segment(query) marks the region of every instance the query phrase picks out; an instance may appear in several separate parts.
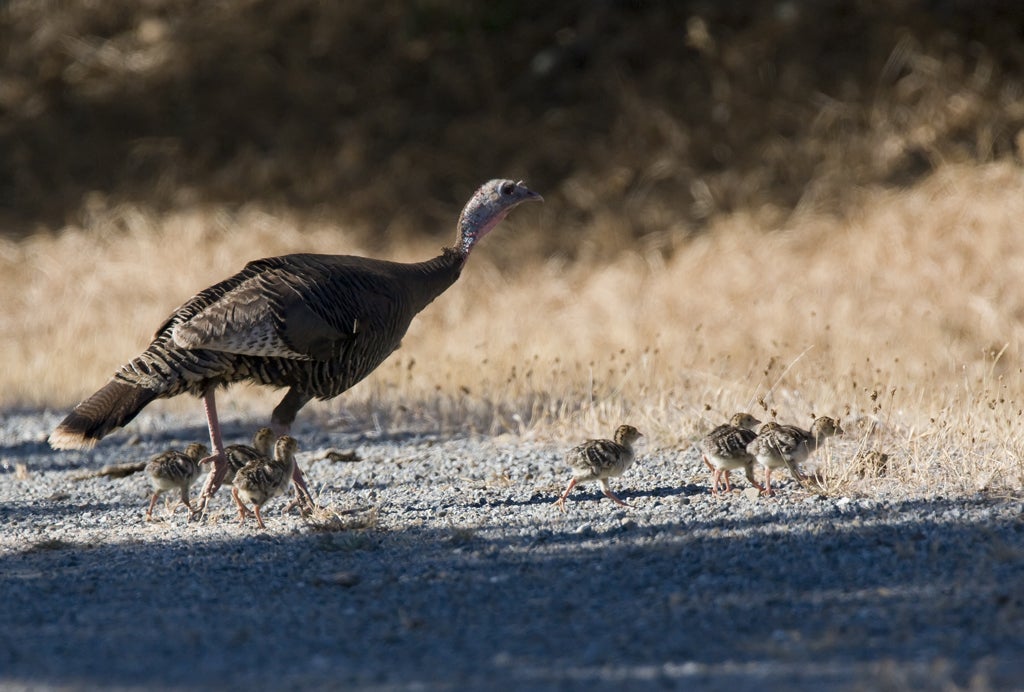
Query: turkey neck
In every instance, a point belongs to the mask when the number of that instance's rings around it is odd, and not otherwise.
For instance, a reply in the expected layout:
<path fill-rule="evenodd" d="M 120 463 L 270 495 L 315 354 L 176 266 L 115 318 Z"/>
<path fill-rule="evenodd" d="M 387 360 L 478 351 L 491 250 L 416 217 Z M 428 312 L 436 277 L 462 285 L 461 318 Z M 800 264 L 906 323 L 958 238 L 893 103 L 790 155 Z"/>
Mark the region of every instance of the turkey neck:
<path fill-rule="evenodd" d="M 417 285 L 417 289 L 414 293 L 418 304 L 413 306 L 417 313 L 424 308 L 453 284 L 459 277 L 468 255 L 451 248 L 445 248 L 439 256 L 426 261 L 407 265 Z"/>

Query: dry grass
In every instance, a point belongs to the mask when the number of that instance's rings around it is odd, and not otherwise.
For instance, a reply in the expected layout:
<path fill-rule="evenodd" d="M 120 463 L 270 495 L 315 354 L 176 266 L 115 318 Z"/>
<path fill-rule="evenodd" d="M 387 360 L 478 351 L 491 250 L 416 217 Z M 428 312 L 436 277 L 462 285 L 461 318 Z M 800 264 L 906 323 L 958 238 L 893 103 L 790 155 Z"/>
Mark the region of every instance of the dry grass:
<path fill-rule="evenodd" d="M 569 440 L 608 432 L 625 419 L 647 432 L 651 448 L 682 446 L 738 408 L 807 425 L 813 414 L 840 415 L 848 435 L 821 454 L 825 492 L 969 493 L 985 489 L 1019 494 L 1024 478 L 1022 427 L 1024 380 L 1020 366 L 1024 285 L 1024 171 L 1010 163 L 946 168 L 903 194 L 864 191 L 848 219 L 795 215 L 782 228 L 766 229 L 745 215 L 724 216 L 709 232 L 691 240 L 669 239 L 664 246 L 624 253 L 608 264 L 570 262 L 551 256 L 504 270 L 503 247 L 516 228 L 538 223 L 535 212 L 520 210 L 480 248 L 460 282 L 419 317 L 401 349 L 364 383 L 319 410 L 356 425 L 392 429 L 415 425 L 450 430 L 512 433 Z M 0 311 L 3 406 L 68 406 L 100 386 L 117 366 L 140 350 L 165 315 L 193 292 L 241 267 L 250 258 L 292 251 L 363 252 L 344 231 L 328 221 L 310 224 L 252 209 L 234 213 L 204 210 L 158 216 L 127 207 L 97 208 L 84 227 L 0 245 L 0 273 L 6 298 Z M 237 386 L 222 401 L 263 417 L 279 395 Z M 871 449 L 890 454 L 885 474 L 859 477 L 853 459 Z M 597 226 L 541 230 L 598 238 L 619 229 Z M 386 256 L 407 260 L 428 256 L 436 247 L 397 248 Z M 202 420 L 197 402 L 154 404 L 189 407 Z"/>

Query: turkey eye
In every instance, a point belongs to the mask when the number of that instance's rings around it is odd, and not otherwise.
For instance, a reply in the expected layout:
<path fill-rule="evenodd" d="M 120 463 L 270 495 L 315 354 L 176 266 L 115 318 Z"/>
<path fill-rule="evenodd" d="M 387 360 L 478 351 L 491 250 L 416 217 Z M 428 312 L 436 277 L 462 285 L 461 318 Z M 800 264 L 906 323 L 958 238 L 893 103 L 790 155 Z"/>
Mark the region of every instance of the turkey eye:
<path fill-rule="evenodd" d="M 501 185 L 500 191 L 504 195 L 511 195 L 515 188 L 515 184 L 511 182 L 507 182 Z"/>

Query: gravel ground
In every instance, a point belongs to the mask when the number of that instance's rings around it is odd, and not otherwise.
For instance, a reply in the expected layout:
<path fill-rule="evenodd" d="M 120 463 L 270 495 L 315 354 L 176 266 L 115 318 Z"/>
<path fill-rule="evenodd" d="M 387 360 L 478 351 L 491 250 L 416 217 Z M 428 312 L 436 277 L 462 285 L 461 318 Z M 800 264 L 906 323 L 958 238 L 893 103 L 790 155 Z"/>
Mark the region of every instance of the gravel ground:
<path fill-rule="evenodd" d="M 80 478 L 106 464 L 143 461 L 156 452 L 206 437 L 195 420 L 148 414 L 89 453 L 53 453 L 44 442 L 57 414 L 8 411 L 0 428 L 0 688 L 171 688 L 562 689 L 681 687 L 715 690 L 792 689 L 1024 689 L 1024 525 L 1022 500 L 984 496 L 914 500 L 815 496 L 784 482 L 777 499 L 760 499 L 742 492 L 714 501 L 694 450 L 645 450 L 637 466 L 612 485 L 633 508 L 615 507 L 593 483 L 573 492 L 564 515 L 551 504 L 570 476 L 561 459 L 567 443 L 506 437 L 444 436 L 428 432 L 371 435 L 307 419 L 297 430 L 301 463 L 326 510 L 312 520 L 282 514 L 283 499 L 267 505 L 267 531 L 240 525 L 223 489 L 205 520 L 190 522 L 161 502 L 152 523 L 143 520 L 149 490 L 145 475 Z M 228 441 L 243 441 L 257 425 L 236 419 L 227 424 Z"/>

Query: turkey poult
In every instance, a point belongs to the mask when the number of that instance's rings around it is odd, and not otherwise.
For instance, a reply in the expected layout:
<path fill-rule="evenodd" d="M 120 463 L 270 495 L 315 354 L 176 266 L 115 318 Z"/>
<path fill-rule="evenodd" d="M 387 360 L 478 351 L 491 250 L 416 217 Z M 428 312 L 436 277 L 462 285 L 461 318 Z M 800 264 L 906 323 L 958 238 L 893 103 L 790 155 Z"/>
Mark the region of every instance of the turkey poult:
<path fill-rule="evenodd" d="M 764 489 L 755 479 L 753 474 L 754 456 L 747 451 L 747 447 L 757 436 L 755 430 L 761 422 L 749 413 L 736 413 L 727 424 L 718 426 L 705 436 L 700 442 L 700 449 L 704 463 L 712 472 L 712 495 L 719 495 L 720 478 L 724 475 L 726 493 L 731 493 L 730 470 L 743 468 L 748 481 L 759 490 Z"/>
<path fill-rule="evenodd" d="M 490 180 L 476 191 L 459 216 L 455 248 L 445 248 L 438 257 L 419 263 L 403 263 L 341 255 L 295 254 L 252 261 L 235 275 L 200 292 L 172 313 L 157 331 L 152 343 L 143 353 L 119 369 L 105 386 L 77 406 L 48 437 L 54 449 L 90 448 L 111 431 L 128 423 L 152 400 L 187 393 L 203 398 L 213 451 L 214 470 L 210 473 L 200 499 L 205 502 L 222 483 L 227 467 L 215 403 L 215 388 L 242 381 L 289 389 L 270 417 L 277 433 L 287 433 L 299 410 L 313 398 L 324 400 L 338 396 L 372 372 L 400 343 L 414 317 L 457 280 L 474 246 L 520 203 L 543 200 L 539 194 L 512 180 Z"/>
<path fill-rule="evenodd" d="M 579 483 L 598 480 L 605 495 L 619 505 L 627 507 L 629 506 L 614 494 L 609 487 L 608 478 L 620 476 L 633 464 L 635 457 L 633 445 L 642 435 L 637 429 L 629 425 L 622 425 L 617 428 L 613 440 L 602 439 L 590 440 L 570 450 L 566 456 L 566 461 L 573 470 L 573 476 L 562 495 L 555 502 L 561 510 L 565 512 L 565 501 L 572 489 Z"/>
<path fill-rule="evenodd" d="M 228 464 L 226 472 L 222 482 L 226 485 L 231 484 L 237 472 L 248 463 L 256 459 L 272 458 L 275 436 L 271 428 L 264 427 L 257 430 L 253 435 L 252 445 L 236 444 L 227 446 L 224 451 Z"/>
<path fill-rule="evenodd" d="M 265 460 L 273 457 L 275 436 L 271 428 L 264 427 L 257 430 L 253 435 L 252 445 L 236 444 L 226 446 L 224 452 L 227 463 L 226 473 L 222 481 L 223 486 L 232 484 L 237 472 L 247 464 L 255 460 Z M 313 504 L 307 488 L 305 496 L 299 489 L 299 483 L 296 483 L 296 494 L 304 503 L 309 497 L 309 506 Z M 295 468 L 295 476 L 302 482 L 302 488 L 306 488 L 301 469 Z"/>
<path fill-rule="evenodd" d="M 844 434 L 838 421 L 824 415 L 814 420 L 809 431 L 791 425 L 766 424 L 761 427 L 758 436 L 747 446 L 747 451 L 755 457 L 757 462 L 764 470 L 764 485 L 762 492 L 769 496 L 773 494 L 770 483 L 771 470 L 786 467 L 797 482 L 802 482 L 804 478 L 797 466 L 808 458 L 827 438 Z"/>
<path fill-rule="evenodd" d="M 269 500 L 283 493 L 287 488 L 292 478 L 293 471 L 296 466 L 295 455 L 298 447 L 296 439 L 285 434 L 276 441 L 273 458 L 255 459 L 238 471 L 233 482 L 232 495 L 238 507 L 240 522 L 244 523 L 246 518 L 250 513 L 244 502 L 253 503 L 253 512 L 260 529 L 266 529 L 261 514 L 261 507 Z"/>
<path fill-rule="evenodd" d="M 182 452 L 171 450 L 156 455 L 146 464 L 145 469 L 154 490 L 146 515 L 146 522 L 151 520 L 154 507 L 160 495 L 169 490 L 180 489 L 181 501 L 191 513 L 192 508 L 189 498 L 189 489 L 201 473 L 200 462 L 206 455 L 208 451 L 205 445 L 193 442 Z"/>

